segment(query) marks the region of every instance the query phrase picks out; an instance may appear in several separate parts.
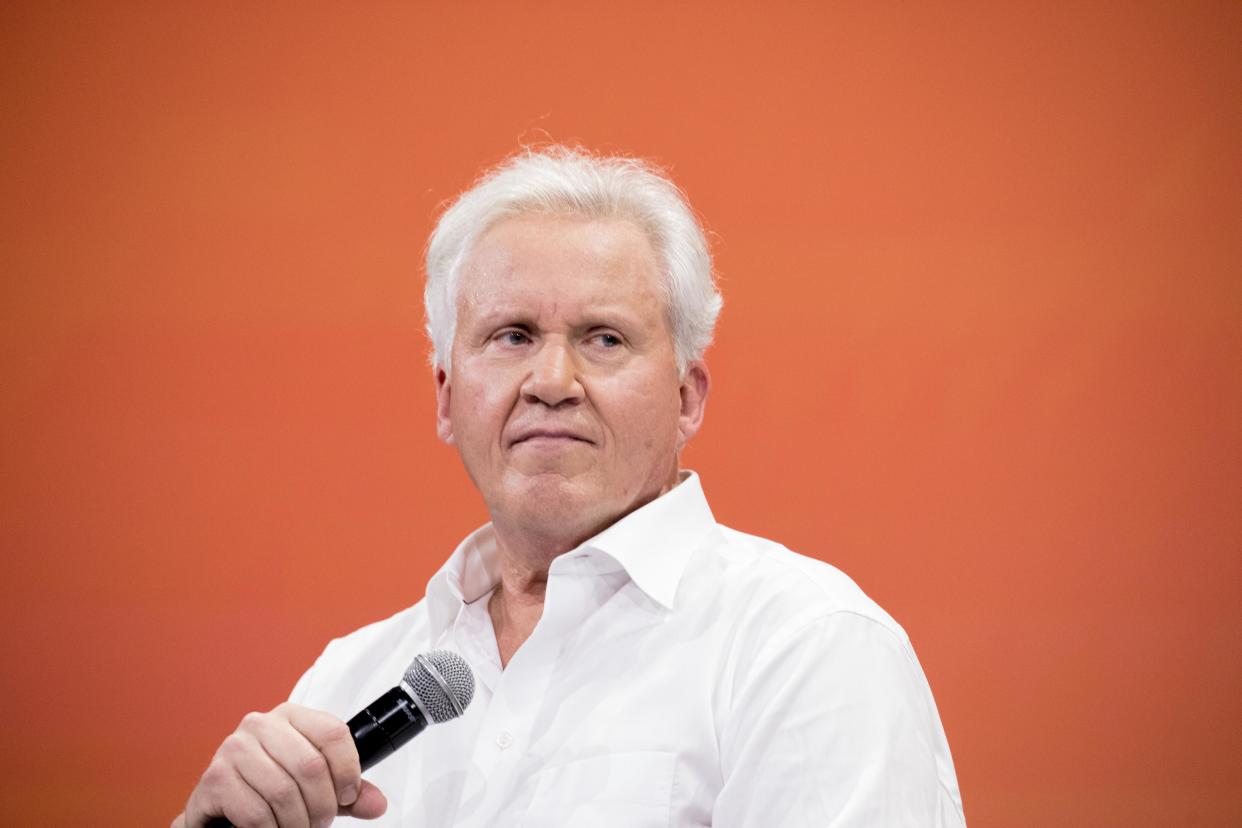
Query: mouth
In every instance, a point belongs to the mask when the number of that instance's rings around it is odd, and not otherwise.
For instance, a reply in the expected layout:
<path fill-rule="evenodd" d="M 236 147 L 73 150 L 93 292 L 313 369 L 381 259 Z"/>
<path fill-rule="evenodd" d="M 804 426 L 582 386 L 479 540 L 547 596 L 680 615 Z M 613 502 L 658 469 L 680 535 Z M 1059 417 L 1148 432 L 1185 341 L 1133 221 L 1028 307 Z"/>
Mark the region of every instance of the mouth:
<path fill-rule="evenodd" d="M 572 431 L 557 429 L 537 429 L 524 432 L 511 442 L 510 447 L 525 443 L 535 445 L 558 445 L 576 443 L 583 443 L 590 444 L 594 442 Z"/>

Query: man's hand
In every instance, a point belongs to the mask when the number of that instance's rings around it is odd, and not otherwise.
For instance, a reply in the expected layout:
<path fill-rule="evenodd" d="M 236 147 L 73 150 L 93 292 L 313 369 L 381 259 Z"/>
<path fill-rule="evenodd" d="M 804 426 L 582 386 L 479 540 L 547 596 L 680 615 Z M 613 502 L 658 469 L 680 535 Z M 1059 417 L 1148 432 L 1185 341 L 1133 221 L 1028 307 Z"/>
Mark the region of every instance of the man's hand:
<path fill-rule="evenodd" d="M 329 825 L 337 814 L 370 820 L 383 814 L 388 804 L 380 789 L 362 779 L 359 758 L 347 725 L 333 715 L 286 702 L 267 713 L 248 713 L 234 732 L 224 740 L 187 802 L 185 811 L 174 820 L 172 828 L 206 828 L 214 818 L 225 817 L 238 828 L 309 828 Z"/>

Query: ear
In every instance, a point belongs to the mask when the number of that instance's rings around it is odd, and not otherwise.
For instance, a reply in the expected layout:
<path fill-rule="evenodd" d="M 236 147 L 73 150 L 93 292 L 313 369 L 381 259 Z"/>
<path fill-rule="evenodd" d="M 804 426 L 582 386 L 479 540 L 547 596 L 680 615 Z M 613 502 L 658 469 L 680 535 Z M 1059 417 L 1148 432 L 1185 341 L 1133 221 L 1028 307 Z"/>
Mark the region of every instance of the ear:
<path fill-rule="evenodd" d="M 436 393 L 436 424 L 438 437 L 447 444 L 454 444 L 453 436 L 450 404 L 451 384 L 445 370 L 438 366 L 435 371 Z"/>
<path fill-rule="evenodd" d="M 711 385 L 710 375 L 705 362 L 697 360 L 688 365 L 680 386 L 680 402 L 678 450 L 682 449 L 697 432 L 701 426 Z"/>

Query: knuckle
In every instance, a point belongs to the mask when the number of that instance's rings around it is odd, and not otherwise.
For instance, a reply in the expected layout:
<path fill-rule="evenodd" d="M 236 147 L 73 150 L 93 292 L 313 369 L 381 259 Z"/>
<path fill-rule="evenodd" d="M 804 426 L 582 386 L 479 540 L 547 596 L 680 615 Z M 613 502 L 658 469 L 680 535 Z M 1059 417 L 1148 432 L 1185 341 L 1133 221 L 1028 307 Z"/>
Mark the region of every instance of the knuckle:
<path fill-rule="evenodd" d="M 347 725 L 343 722 L 337 721 L 325 728 L 322 738 L 326 743 L 335 744 L 348 742 L 352 742 L 352 735 Z"/>
<path fill-rule="evenodd" d="M 320 753 L 316 751 L 305 754 L 296 760 L 296 771 L 299 776 L 313 780 L 320 780 L 329 776 L 330 770 L 325 757 Z"/>
<path fill-rule="evenodd" d="M 293 718 L 301 711 L 306 710 L 302 706 L 289 702 L 283 702 L 271 710 L 269 714 L 271 718 L 281 720 L 285 722 L 292 722 Z"/>
<path fill-rule="evenodd" d="M 221 759 L 228 762 L 235 760 L 246 752 L 248 748 L 248 742 L 247 738 L 236 733 L 234 733 L 225 738 L 217 752 L 217 759 Z"/>
<path fill-rule="evenodd" d="M 267 795 L 271 803 L 281 809 L 285 809 L 298 804 L 302 800 L 299 786 L 292 780 L 287 777 L 275 783 Z"/>
<path fill-rule="evenodd" d="M 202 775 L 200 781 L 200 786 L 207 788 L 214 788 L 224 784 L 225 780 L 229 778 L 231 773 L 228 764 L 221 757 L 216 757 L 211 762 Z"/>
<path fill-rule="evenodd" d="M 254 711 L 251 711 L 244 715 L 238 726 L 237 730 L 253 731 L 262 727 L 265 722 L 266 714 Z"/>

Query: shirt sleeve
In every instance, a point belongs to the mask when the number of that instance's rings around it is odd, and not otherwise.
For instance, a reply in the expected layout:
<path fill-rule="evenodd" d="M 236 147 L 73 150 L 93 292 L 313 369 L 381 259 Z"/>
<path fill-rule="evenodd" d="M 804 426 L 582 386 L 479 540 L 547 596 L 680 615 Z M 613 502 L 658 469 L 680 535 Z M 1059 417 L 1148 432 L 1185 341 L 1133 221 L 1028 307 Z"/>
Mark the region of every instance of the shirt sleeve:
<path fill-rule="evenodd" d="M 872 618 L 851 612 L 834 612 L 770 642 L 752 667 L 737 679 L 729 716 L 720 732 L 723 785 L 713 811 L 715 828 L 756 828 L 775 825 L 786 826 L 964 828 L 964 819 L 948 747 L 930 690 L 912 649 L 903 635 Z"/>
<path fill-rule="evenodd" d="M 322 699 L 311 698 L 320 694 L 316 693 L 320 668 L 324 660 L 333 649 L 336 644 L 336 639 L 329 643 L 297 681 L 290 693 L 287 701 L 297 704 L 312 707 L 322 706 Z"/>
<path fill-rule="evenodd" d="M 305 704 L 305 700 L 308 694 L 312 680 L 312 675 L 315 670 L 315 665 L 312 665 L 299 679 L 291 691 L 288 701 L 297 704 Z"/>

